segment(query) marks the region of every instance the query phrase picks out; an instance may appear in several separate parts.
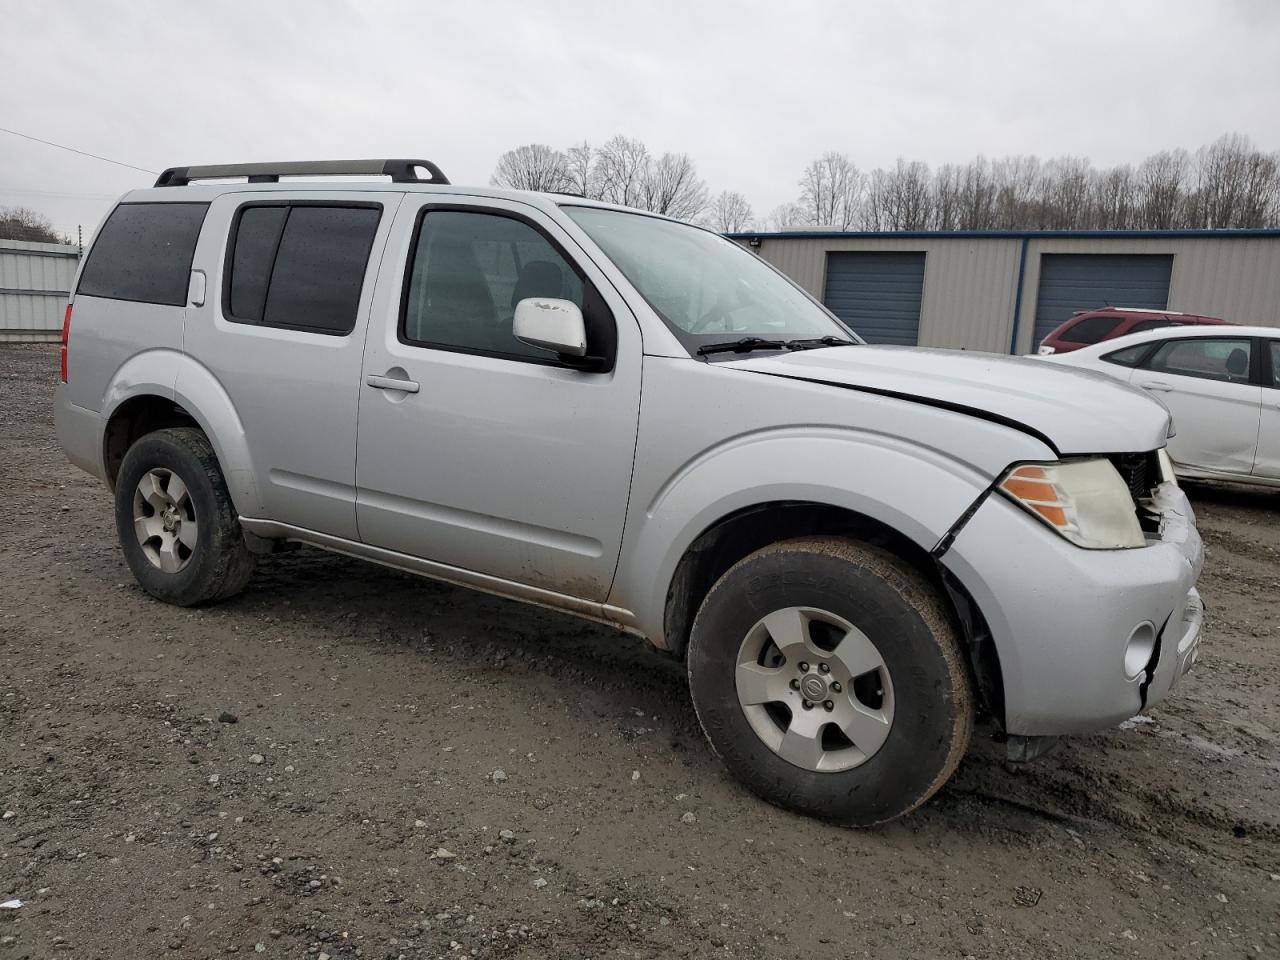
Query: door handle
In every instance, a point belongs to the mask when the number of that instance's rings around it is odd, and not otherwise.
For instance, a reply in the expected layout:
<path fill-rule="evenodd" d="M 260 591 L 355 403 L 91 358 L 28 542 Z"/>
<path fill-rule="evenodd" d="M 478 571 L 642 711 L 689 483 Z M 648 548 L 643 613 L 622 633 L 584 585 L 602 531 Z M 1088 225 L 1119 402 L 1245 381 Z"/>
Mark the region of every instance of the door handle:
<path fill-rule="evenodd" d="M 369 375 L 366 380 L 368 386 L 376 389 L 396 391 L 414 394 L 419 393 L 420 385 L 416 382 L 408 380 L 375 375 Z"/>
<path fill-rule="evenodd" d="M 1161 381 L 1152 381 L 1139 384 L 1149 390 L 1161 392 L 1172 392 L 1174 388 L 1171 384 Z"/>

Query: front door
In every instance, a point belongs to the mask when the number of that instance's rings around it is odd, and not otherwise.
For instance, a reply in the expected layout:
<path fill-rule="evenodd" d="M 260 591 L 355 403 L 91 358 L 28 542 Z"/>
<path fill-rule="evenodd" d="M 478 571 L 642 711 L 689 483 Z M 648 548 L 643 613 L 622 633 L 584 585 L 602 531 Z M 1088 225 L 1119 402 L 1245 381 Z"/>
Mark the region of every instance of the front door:
<path fill-rule="evenodd" d="M 1176 434 L 1168 443 L 1169 454 L 1176 464 L 1216 472 L 1249 475 L 1252 471 L 1257 448 L 1262 387 L 1253 382 L 1254 340 L 1241 337 L 1198 337 L 1165 341 L 1131 377 L 1131 382 L 1155 393 L 1172 411 Z"/>
<path fill-rule="evenodd" d="M 357 518 L 362 541 L 373 546 L 585 600 L 602 601 L 607 597 L 618 558 L 635 450 L 642 364 L 639 329 L 624 301 L 568 235 L 538 209 L 511 200 L 443 204 L 409 198 L 399 211 L 384 261 L 397 281 L 379 285 L 365 354 L 359 414 Z M 561 363 L 553 353 L 520 343 L 512 334 L 513 308 L 520 299 L 539 296 L 577 301 L 588 321 L 588 352 L 609 357 L 599 370 L 586 371 Z"/>

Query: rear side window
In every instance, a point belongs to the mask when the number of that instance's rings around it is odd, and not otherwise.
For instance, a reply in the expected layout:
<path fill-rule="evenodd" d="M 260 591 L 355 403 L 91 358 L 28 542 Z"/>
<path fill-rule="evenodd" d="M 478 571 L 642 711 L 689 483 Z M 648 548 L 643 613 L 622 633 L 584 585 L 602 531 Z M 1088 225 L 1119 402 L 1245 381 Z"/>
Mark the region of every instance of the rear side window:
<path fill-rule="evenodd" d="M 118 205 L 103 225 L 92 247 L 77 289 L 79 295 L 175 306 L 185 306 L 195 247 L 208 207 L 206 203 L 167 203 L 123 203 Z"/>
<path fill-rule="evenodd" d="M 354 328 L 365 273 L 381 213 L 380 206 L 295 204 L 245 206 L 238 215 L 232 235 L 224 297 L 224 312 L 230 321 L 344 336 Z"/>
<path fill-rule="evenodd" d="M 1067 342 L 1090 345 L 1102 341 L 1114 330 L 1119 321 L 1118 318 L 1105 316 L 1086 317 L 1060 335 L 1060 339 Z"/>

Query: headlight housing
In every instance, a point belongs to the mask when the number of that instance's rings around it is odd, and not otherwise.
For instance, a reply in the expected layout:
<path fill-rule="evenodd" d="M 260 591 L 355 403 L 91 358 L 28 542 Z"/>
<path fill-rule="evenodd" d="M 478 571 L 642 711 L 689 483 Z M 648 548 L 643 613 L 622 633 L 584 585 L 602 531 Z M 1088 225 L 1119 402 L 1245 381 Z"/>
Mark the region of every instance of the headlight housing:
<path fill-rule="evenodd" d="M 999 485 L 1000 492 L 1077 546 L 1089 549 L 1112 549 L 1144 547 L 1146 542 L 1129 489 L 1109 460 L 1101 458 L 1047 463 L 1032 463 L 1016 465 L 1009 470 Z"/>

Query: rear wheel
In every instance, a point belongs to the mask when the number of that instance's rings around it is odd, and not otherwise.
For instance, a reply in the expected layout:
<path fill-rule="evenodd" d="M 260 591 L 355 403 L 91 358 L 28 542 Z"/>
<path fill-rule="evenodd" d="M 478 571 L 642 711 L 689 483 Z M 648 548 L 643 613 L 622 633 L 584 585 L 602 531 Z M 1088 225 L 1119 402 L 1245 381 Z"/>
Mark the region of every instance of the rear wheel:
<path fill-rule="evenodd" d="M 810 538 L 776 543 L 752 554 L 730 569 L 711 589 L 696 617 L 689 646 L 689 673 L 694 705 L 712 746 L 737 778 L 765 799 L 791 809 L 853 825 L 872 825 L 909 812 L 927 799 L 950 777 L 967 748 L 973 725 L 973 697 L 960 645 L 946 607 L 935 589 L 909 565 L 880 549 L 838 538 Z"/>
<path fill-rule="evenodd" d="M 252 572 L 253 561 L 208 437 L 195 428 L 169 428 L 144 435 L 129 448 L 117 477 L 115 499 L 117 531 L 126 561 L 139 584 L 154 597 L 183 607 L 223 599 L 243 590 Z"/>

